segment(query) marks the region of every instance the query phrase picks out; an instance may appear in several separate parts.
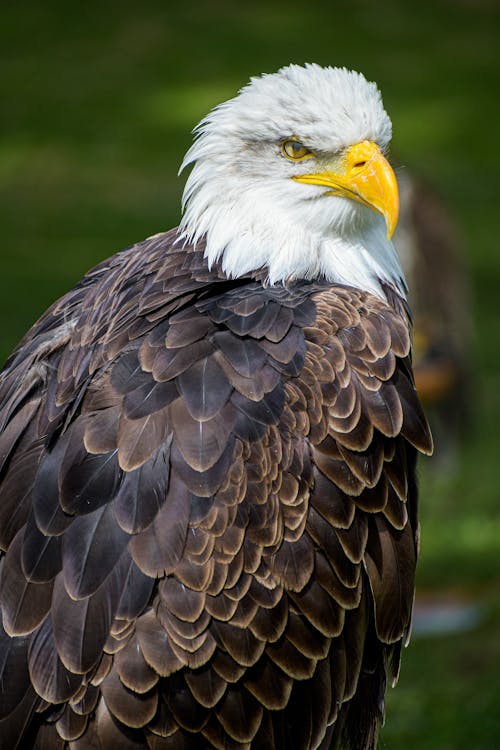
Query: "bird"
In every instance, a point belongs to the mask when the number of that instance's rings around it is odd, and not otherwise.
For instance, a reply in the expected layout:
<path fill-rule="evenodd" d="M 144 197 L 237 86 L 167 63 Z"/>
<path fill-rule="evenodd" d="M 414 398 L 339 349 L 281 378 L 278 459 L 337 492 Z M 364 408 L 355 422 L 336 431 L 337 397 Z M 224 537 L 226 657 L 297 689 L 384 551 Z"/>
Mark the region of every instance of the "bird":
<path fill-rule="evenodd" d="M 179 227 L 147 238 L 100 263 L 36 322 L 10 356 L 0 376 L 0 747 L 45 749 L 262 750 L 373 750 L 383 718 L 385 688 L 397 680 L 402 647 L 409 639 L 419 539 L 416 455 L 432 453 L 432 437 L 415 388 L 411 362 L 411 319 L 404 276 L 391 239 L 398 217 L 398 184 L 387 155 L 393 129 L 377 86 L 358 72 L 310 63 L 251 78 L 235 97 L 215 107 L 199 125 L 180 169 L 188 169 Z"/>
<path fill-rule="evenodd" d="M 432 472 L 442 474 L 455 472 L 460 458 L 460 446 L 471 422 L 470 400 L 468 396 L 473 384 L 474 374 L 468 354 L 473 346 L 470 282 L 463 256 L 463 239 L 455 217 L 435 187 L 413 170 L 407 168 L 398 172 L 400 207 L 398 225 L 393 237 L 409 288 L 409 299 L 413 320 L 413 369 L 418 392 L 432 430 L 435 445 Z"/>

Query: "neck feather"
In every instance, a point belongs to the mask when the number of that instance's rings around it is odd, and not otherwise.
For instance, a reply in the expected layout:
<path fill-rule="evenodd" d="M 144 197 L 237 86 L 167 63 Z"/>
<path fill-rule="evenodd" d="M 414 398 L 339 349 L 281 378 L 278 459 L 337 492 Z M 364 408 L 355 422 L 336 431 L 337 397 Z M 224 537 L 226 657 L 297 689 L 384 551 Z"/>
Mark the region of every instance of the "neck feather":
<path fill-rule="evenodd" d="M 205 255 L 210 267 L 219 260 L 225 273 L 233 279 L 266 268 L 269 284 L 286 283 L 298 279 L 323 279 L 356 287 L 385 298 L 384 287 L 388 285 L 405 298 L 407 289 L 397 254 L 391 242 L 387 240 L 384 219 L 369 209 L 345 199 L 336 200 L 327 198 L 323 201 L 298 202 L 293 188 L 288 196 L 270 182 L 253 191 L 243 184 L 230 186 L 225 175 L 216 180 L 212 170 L 210 181 L 201 178 L 205 176 L 200 164 L 196 164 L 186 183 L 183 202 L 184 212 L 180 228 L 182 238 L 195 244 L 203 238 L 206 244 Z"/>

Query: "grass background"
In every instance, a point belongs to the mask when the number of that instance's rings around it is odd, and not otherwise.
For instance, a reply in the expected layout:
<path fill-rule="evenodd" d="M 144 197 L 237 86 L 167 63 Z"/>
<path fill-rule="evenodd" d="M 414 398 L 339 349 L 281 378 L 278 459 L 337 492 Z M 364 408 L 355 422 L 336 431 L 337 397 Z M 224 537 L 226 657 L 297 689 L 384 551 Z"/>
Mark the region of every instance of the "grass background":
<path fill-rule="evenodd" d="M 211 106 L 232 95 L 253 74 L 273 70 L 290 62 L 313 62 L 357 68 L 379 83 L 394 124 L 395 146 L 400 162 L 428 179 L 446 199 L 462 230 L 475 298 L 476 361 L 471 424 L 455 471 L 441 476 L 424 469 L 422 507 L 423 536 L 419 590 L 440 597 L 454 596 L 481 603 L 483 617 L 477 627 L 461 634 L 415 638 L 405 655 L 399 686 L 388 698 L 388 721 L 379 745 L 388 750 L 489 750 L 500 745 L 500 639 L 500 558 L 499 447 L 500 392 L 499 301 L 500 244 L 498 239 L 500 151 L 497 138 L 500 82 L 500 8 L 495 0 L 443 0 L 412 2 L 359 0 L 246 2 L 224 0 L 138 3 L 130 0 L 75 3 L 4 0 L 0 10 L 0 131 L 0 206 L 2 237 L 0 249 L 0 354 L 3 358 L 37 316 L 96 262 L 126 245 L 177 223 L 183 182 L 175 173 L 190 142 L 190 129 Z"/>

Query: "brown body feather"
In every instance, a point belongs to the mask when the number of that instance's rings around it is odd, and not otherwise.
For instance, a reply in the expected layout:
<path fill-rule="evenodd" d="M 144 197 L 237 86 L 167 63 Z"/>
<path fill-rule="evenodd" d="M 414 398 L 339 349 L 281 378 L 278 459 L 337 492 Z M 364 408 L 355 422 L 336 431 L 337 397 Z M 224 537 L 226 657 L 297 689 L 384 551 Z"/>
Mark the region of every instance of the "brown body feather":
<path fill-rule="evenodd" d="M 218 268 L 209 272 L 201 252 L 175 246 L 176 233 L 166 233 L 131 248 L 97 267 L 42 317 L 17 348 L 0 377 L 0 514 L 2 631 L 0 637 L 0 747 L 5 748 L 126 748 L 251 750 L 373 747 L 382 715 L 386 676 L 397 676 L 400 648 L 410 625 L 417 548 L 416 450 L 430 451 L 430 436 L 414 390 L 409 359 L 410 335 L 403 307 L 351 288 L 306 282 L 270 288 L 257 277 L 229 281 Z"/>

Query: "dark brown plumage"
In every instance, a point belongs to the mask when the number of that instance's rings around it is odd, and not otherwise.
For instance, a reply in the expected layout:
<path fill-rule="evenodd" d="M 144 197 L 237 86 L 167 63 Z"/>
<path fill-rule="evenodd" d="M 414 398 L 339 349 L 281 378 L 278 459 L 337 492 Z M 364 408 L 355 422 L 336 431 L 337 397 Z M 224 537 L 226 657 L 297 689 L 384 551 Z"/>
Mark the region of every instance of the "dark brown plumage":
<path fill-rule="evenodd" d="M 392 304 L 353 288 L 309 282 L 267 287 L 259 276 L 228 280 L 219 268 L 208 270 L 202 249 L 174 245 L 175 231 L 141 242 L 98 266 L 39 320 L 12 355 L 0 377 L 0 542 L 2 550 L 0 596 L 3 621 L 0 638 L 0 747 L 5 748 L 126 748 L 239 750 L 372 747 L 382 713 L 386 680 L 397 677 L 400 650 L 410 625 L 418 537 L 415 463 L 417 450 L 429 453 L 432 442 L 414 388 L 409 358 L 410 334 L 405 307 L 393 293 Z"/>

